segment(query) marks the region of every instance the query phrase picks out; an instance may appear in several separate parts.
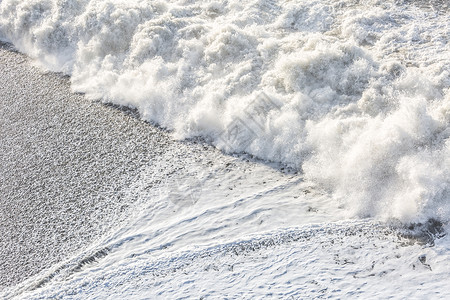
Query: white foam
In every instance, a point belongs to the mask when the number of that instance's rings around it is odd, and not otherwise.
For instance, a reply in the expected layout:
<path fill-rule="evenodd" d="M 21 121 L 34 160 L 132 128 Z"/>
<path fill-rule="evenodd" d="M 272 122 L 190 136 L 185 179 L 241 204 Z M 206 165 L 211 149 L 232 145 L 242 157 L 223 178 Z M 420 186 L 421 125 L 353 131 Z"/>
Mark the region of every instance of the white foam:
<path fill-rule="evenodd" d="M 0 38 L 12 42 L 17 48 L 33 57 L 48 69 L 70 74 L 74 91 L 86 93 L 87 97 L 138 108 L 143 118 L 173 130 L 177 138 L 202 136 L 221 149 L 231 152 L 245 151 L 264 159 L 282 162 L 303 170 L 307 178 L 320 183 L 348 208 L 349 215 L 363 216 L 367 215 L 413 221 L 429 218 L 450 219 L 450 72 L 449 15 L 405 5 L 397 6 L 389 1 L 365 1 L 363 6 L 349 0 L 331 1 L 276 2 L 267 0 L 251 1 L 137 1 L 85 0 L 35 1 L 3 0 L 0 4 Z M 262 91 L 275 104 L 260 115 L 248 115 Z M 233 126 L 241 132 L 236 137 L 227 133 Z"/>
<path fill-rule="evenodd" d="M 155 257 L 153 251 L 132 255 L 123 255 L 120 261 L 113 263 L 108 255 L 74 272 L 63 281 L 52 277 L 53 282 L 40 288 L 17 295 L 16 299 L 37 299 L 60 298 L 82 299 L 91 298 L 115 298 L 122 297 L 134 299 L 147 298 L 163 299 L 204 297 L 209 298 L 323 298 L 341 299 L 346 298 L 448 298 L 450 294 L 446 285 L 450 272 L 448 265 L 449 237 L 437 241 L 436 247 L 424 247 L 417 244 L 408 245 L 408 241 L 373 222 L 342 222 L 305 226 L 295 229 L 278 231 L 244 240 L 240 239 L 231 243 L 217 244 L 213 247 Z"/>

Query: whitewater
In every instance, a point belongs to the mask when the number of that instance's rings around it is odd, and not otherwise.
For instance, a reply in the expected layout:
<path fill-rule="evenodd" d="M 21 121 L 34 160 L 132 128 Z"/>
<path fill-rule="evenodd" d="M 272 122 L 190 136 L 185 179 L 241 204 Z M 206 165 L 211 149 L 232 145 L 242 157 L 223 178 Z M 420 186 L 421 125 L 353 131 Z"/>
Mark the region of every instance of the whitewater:
<path fill-rule="evenodd" d="M 5 297 L 34 298 L 99 298 L 121 296 L 128 298 L 260 298 L 355 297 L 367 294 L 376 297 L 442 297 L 449 296 L 445 284 L 449 278 L 450 241 L 444 236 L 450 220 L 450 14 L 449 1 L 387 0 L 224 1 L 0 0 L 0 39 L 29 56 L 39 68 L 70 76 L 70 89 L 91 101 L 99 101 L 136 111 L 140 119 L 162 128 L 176 141 L 169 149 L 138 170 L 122 201 L 133 203 L 128 216 L 95 242 L 18 285 L 5 290 Z M 434 237 L 423 240 L 423 232 Z"/>
<path fill-rule="evenodd" d="M 201 136 L 226 152 L 245 152 L 267 160 L 281 162 L 303 170 L 306 178 L 320 183 L 348 205 L 352 214 L 363 216 L 380 216 L 398 218 L 410 221 L 429 217 L 447 220 L 450 215 L 449 197 L 450 163 L 449 95 L 450 75 L 449 15 L 447 10 L 437 12 L 430 8 L 376 1 L 251 1 L 203 2 L 169 1 L 5 1 L 1 3 L 1 36 L 51 70 L 71 74 L 72 89 L 91 98 L 137 108 L 143 118 L 173 131 L 177 138 Z M 281 107 L 268 110 L 255 137 L 245 127 L 235 140 L 223 142 L 219 137 L 237 118 L 252 127 L 251 119 L 244 111 L 263 92 Z"/>

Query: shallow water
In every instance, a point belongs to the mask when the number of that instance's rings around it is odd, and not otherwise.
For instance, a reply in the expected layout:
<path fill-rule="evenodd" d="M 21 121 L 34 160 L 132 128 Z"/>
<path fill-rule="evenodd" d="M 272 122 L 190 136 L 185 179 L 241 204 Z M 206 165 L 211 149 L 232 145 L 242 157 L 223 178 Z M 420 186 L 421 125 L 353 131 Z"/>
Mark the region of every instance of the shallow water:
<path fill-rule="evenodd" d="M 120 190 L 131 183 L 140 166 L 151 161 L 158 151 L 165 149 L 164 142 L 169 137 L 143 123 L 97 103 L 93 103 L 71 93 L 68 80 L 57 75 L 43 72 L 29 66 L 29 58 L 6 50 L 0 48 L 0 85 L 2 90 L 0 98 L 0 196 L 1 202 L 0 217 L 1 221 L 0 232 L 0 262 L 2 266 L 0 274 L 0 287 L 17 283 L 60 260 L 88 244 L 111 227 L 111 223 L 123 219 L 123 213 L 133 202 L 122 202 L 123 194 Z M 151 152 L 146 149 L 150 146 L 154 148 Z"/>

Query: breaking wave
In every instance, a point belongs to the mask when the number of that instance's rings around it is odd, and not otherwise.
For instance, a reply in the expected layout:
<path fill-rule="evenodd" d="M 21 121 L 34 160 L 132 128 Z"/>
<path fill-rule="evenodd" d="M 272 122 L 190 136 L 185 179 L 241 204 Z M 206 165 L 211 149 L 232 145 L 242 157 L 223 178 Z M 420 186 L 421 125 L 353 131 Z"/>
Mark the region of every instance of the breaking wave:
<path fill-rule="evenodd" d="M 70 75 L 73 91 L 85 93 L 87 97 L 138 109 L 142 118 L 172 130 L 175 137 L 182 139 L 199 136 L 226 152 L 246 152 L 263 159 L 280 162 L 301 170 L 306 179 L 320 183 L 354 216 L 373 216 L 411 221 L 421 221 L 430 218 L 446 221 L 450 219 L 450 28 L 450 13 L 399 1 L 343 0 L 274 1 L 270 0 L 230 1 L 48 0 L 1 0 L 0 5 L 0 39 L 13 43 L 18 49 L 34 58 L 45 68 Z"/>

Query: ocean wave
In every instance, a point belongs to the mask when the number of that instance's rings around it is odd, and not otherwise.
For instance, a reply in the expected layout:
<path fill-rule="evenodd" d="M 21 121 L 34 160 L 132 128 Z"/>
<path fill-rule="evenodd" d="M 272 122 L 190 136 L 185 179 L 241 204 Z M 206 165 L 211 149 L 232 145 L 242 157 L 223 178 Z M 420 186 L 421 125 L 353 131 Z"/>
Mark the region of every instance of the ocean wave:
<path fill-rule="evenodd" d="M 299 2 L 262 0 L 250 1 L 212 1 L 12 0 L 2 0 L 0 4 L 0 39 L 11 42 L 21 51 L 31 56 L 45 68 L 71 75 L 72 88 L 90 98 L 138 109 L 142 118 L 172 130 L 176 138 L 202 137 L 224 151 L 249 153 L 263 159 L 281 162 L 302 171 L 306 179 L 318 182 L 346 207 L 352 216 L 373 216 L 419 222 L 431 218 L 448 221 L 450 217 L 450 73 L 449 15 L 411 5 L 400 5 L 390 1 L 312 0 Z"/>

